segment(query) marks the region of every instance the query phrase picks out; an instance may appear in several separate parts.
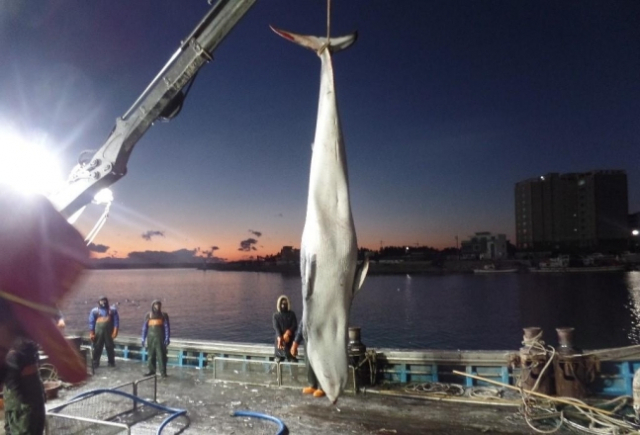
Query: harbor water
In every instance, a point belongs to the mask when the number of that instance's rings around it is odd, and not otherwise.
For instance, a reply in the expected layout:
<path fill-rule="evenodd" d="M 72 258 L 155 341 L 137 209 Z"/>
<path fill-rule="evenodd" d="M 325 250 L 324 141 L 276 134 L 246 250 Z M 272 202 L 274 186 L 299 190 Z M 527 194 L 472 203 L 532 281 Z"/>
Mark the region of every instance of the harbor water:
<path fill-rule="evenodd" d="M 523 327 L 538 326 L 544 329 L 543 340 L 552 345 L 557 344 L 556 327 L 575 326 L 575 346 L 586 349 L 623 346 L 640 343 L 640 272 L 621 273 L 453 275 L 403 275 L 369 276 L 354 300 L 350 324 L 362 328 L 362 340 L 367 346 L 413 349 L 442 349 L 487 350 L 518 349 L 521 344 Z M 88 270 L 74 292 L 61 306 L 69 329 L 86 330 L 89 311 L 103 295 L 119 308 L 121 334 L 140 334 L 144 316 L 154 299 L 162 300 L 164 310 L 169 314 L 173 338 L 266 343 L 273 342 L 272 316 L 278 295 L 287 294 L 299 319 L 303 316 L 299 277 L 271 273 L 202 271 L 193 269 L 140 270 Z"/>

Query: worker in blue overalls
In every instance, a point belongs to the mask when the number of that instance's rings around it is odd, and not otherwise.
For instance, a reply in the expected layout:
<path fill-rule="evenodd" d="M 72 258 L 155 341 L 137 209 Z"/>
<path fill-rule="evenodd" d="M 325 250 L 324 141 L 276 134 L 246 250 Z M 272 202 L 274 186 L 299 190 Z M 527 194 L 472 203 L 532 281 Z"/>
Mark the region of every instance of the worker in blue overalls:
<path fill-rule="evenodd" d="M 100 297 L 98 306 L 92 309 L 89 316 L 89 322 L 90 338 L 93 344 L 93 367 L 98 368 L 103 349 L 106 348 L 109 367 L 115 367 L 115 350 L 114 339 L 117 337 L 119 328 L 119 315 L 115 305 L 109 307 L 109 302 L 106 296 Z"/>

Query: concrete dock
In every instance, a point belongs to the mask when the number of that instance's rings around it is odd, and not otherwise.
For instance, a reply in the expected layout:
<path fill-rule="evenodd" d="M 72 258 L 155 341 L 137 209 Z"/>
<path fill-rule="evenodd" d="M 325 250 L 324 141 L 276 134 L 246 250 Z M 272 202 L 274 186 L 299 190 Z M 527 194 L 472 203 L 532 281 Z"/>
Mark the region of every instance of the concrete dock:
<path fill-rule="evenodd" d="M 486 434 L 533 434 L 516 407 L 455 403 L 371 394 L 344 394 L 334 406 L 325 398 L 315 398 L 301 394 L 301 390 L 214 381 L 212 371 L 183 367 L 169 367 L 169 377 L 157 379 L 157 402 L 173 408 L 186 409 L 188 418 L 180 417 L 172 422 L 162 433 L 215 434 L 276 434 L 279 425 L 271 421 L 247 417 L 232 417 L 232 412 L 238 410 L 251 411 L 276 417 L 286 425 L 290 434 L 310 435 L 323 434 L 394 434 L 398 435 L 479 433 Z M 47 409 L 60 405 L 80 393 L 101 388 L 109 388 L 143 378 L 147 366 L 140 362 L 117 359 L 115 368 L 100 367 L 85 383 L 58 390 L 58 397 L 47 402 Z M 132 425 L 132 433 L 152 433 L 149 421 Z"/>

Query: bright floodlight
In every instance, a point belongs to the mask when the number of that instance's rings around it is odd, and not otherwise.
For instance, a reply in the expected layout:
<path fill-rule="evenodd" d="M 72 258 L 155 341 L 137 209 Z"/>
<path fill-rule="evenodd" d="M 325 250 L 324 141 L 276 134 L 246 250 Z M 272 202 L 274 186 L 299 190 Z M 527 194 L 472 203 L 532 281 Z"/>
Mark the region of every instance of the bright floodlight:
<path fill-rule="evenodd" d="M 0 126 L 0 183 L 11 186 L 15 189 L 24 193 L 37 193 L 46 194 L 56 189 L 63 181 L 57 160 L 43 145 L 32 142 L 23 137 L 14 130 Z"/>
<path fill-rule="evenodd" d="M 104 188 L 98 192 L 94 197 L 94 202 L 97 204 L 107 204 L 113 202 L 114 199 L 113 194 L 111 190 L 107 188 Z"/>
<path fill-rule="evenodd" d="M 632 230 L 632 235 L 634 236 L 638 236 L 640 233 L 640 231 L 636 229 Z"/>

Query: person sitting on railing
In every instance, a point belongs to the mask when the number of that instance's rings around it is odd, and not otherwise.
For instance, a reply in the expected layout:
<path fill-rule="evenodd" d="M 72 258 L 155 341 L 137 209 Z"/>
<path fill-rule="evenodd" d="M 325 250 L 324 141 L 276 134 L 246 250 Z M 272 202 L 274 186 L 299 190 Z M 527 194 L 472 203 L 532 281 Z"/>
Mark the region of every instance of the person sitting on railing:
<path fill-rule="evenodd" d="M 166 367 L 167 363 L 167 348 L 170 343 L 170 326 L 168 314 L 162 311 L 162 304 L 160 300 L 153 300 L 151 311 L 146 314 L 142 329 L 142 338 L 141 343 L 144 348 L 146 340 L 148 349 L 148 371 L 145 376 L 156 375 L 156 361 L 158 361 L 162 379 L 167 377 Z"/>
<path fill-rule="evenodd" d="M 298 361 L 291 353 L 291 348 L 298 324 L 295 313 L 291 308 L 289 298 L 285 295 L 281 295 L 277 301 L 277 312 L 273 314 L 273 326 L 276 333 L 275 352 L 275 358 L 276 362 L 281 362 L 286 359 L 288 361 Z"/>
<path fill-rule="evenodd" d="M 302 391 L 303 394 L 311 394 L 315 397 L 323 397 L 325 394 L 323 390 L 319 387 L 319 383 L 317 378 L 310 364 L 309 358 L 306 355 L 306 346 L 305 349 L 305 363 L 306 367 L 309 386 L 304 388 Z M 299 344 L 303 341 L 304 325 L 301 325 L 294 339 L 291 349 L 291 354 L 295 357 L 297 356 Z"/>
<path fill-rule="evenodd" d="M 119 328 L 119 315 L 115 305 L 109 306 L 109 302 L 106 296 L 101 296 L 99 300 L 99 304 L 91 310 L 89 317 L 89 322 L 90 338 L 93 343 L 93 368 L 99 367 L 101 355 L 104 347 L 106 349 L 109 367 L 115 367 L 115 348 L 114 339 L 117 337 Z"/>

